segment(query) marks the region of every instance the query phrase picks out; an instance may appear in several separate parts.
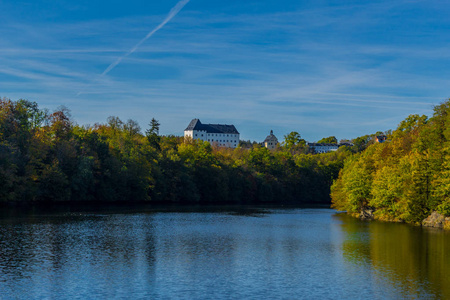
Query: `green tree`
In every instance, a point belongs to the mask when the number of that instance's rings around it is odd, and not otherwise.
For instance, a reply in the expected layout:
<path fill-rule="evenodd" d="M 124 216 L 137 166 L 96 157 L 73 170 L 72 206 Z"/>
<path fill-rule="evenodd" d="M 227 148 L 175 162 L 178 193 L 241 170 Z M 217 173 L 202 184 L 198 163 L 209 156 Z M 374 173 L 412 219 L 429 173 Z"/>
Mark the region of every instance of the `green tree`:
<path fill-rule="evenodd" d="M 123 126 L 124 131 L 130 136 L 132 137 L 137 135 L 140 133 L 141 129 L 138 123 L 135 121 L 131 119 L 129 119 Z"/>
<path fill-rule="evenodd" d="M 305 140 L 301 138 L 301 136 L 298 132 L 294 131 L 293 131 L 286 135 L 284 136 L 284 140 L 283 145 L 286 149 L 291 150 L 295 150 L 300 148 L 304 148 L 306 146 L 306 142 Z"/>
<path fill-rule="evenodd" d="M 383 220 L 401 220 L 402 213 L 400 210 L 402 198 L 404 198 L 403 171 L 397 163 L 393 165 L 387 165 L 378 170 L 374 176 L 371 192 L 373 197 L 370 201 L 369 205 L 376 209 L 376 213 L 379 218 Z"/>
<path fill-rule="evenodd" d="M 322 139 L 317 142 L 320 143 L 328 143 L 337 144 L 337 142 L 338 142 L 336 137 L 334 136 L 329 136 L 331 137 L 322 138 Z"/>
<path fill-rule="evenodd" d="M 372 141 L 372 137 L 369 135 L 363 135 L 365 136 L 358 137 L 352 140 L 353 145 L 352 150 L 355 152 L 359 152 L 363 151 L 370 145 Z"/>
<path fill-rule="evenodd" d="M 160 143 L 159 129 L 160 123 L 154 118 L 153 117 L 151 121 L 149 124 L 150 128 L 146 131 L 146 136 L 148 140 L 150 145 L 154 148 L 158 150 L 161 150 Z"/>
<path fill-rule="evenodd" d="M 284 144 L 287 149 L 291 148 L 299 144 L 301 140 L 301 135 L 297 132 L 294 131 L 284 136 Z"/>

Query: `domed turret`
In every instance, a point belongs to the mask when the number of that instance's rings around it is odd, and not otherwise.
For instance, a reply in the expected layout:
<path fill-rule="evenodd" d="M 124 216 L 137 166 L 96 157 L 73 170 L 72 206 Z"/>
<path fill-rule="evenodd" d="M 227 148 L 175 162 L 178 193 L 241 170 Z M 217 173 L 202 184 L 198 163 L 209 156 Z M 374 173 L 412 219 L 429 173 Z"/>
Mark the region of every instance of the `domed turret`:
<path fill-rule="evenodd" d="M 278 140 L 274 134 L 273 135 L 273 130 L 271 130 L 269 135 L 266 138 L 263 143 L 264 147 L 268 148 L 269 150 L 273 150 L 277 147 L 278 141 Z"/>

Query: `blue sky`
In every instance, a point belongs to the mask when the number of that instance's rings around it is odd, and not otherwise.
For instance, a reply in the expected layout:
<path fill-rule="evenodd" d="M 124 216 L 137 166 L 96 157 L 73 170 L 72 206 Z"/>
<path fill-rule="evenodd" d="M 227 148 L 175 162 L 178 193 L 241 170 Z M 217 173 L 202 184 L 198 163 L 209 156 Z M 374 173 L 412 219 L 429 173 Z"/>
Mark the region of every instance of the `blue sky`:
<path fill-rule="evenodd" d="M 241 139 L 262 141 L 272 128 L 280 140 L 291 131 L 297 131 L 308 141 L 316 141 L 323 137 L 334 135 L 339 139 L 350 138 L 395 128 L 399 122 L 410 114 L 432 115 L 433 106 L 450 98 L 450 1 L 398 1 L 392 0 L 366 1 L 284 0 L 210 1 L 200 0 L 130 1 L 19 1 L 1 0 L 0 5 L 0 96 L 15 100 L 22 98 L 38 102 L 40 106 L 52 110 L 63 104 L 70 109 L 74 120 L 80 124 L 105 123 L 108 116 L 118 116 L 123 120 L 132 119 L 138 121 L 144 131 L 153 116 L 161 122 L 161 134 L 181 135 L 192 118 L 199 118 L 204 123 L 234 124 L 241 133 Z M 148 39 L 144 38 L 160 26 Z M 172 10 L 178 5 L 179 11 Z"/>

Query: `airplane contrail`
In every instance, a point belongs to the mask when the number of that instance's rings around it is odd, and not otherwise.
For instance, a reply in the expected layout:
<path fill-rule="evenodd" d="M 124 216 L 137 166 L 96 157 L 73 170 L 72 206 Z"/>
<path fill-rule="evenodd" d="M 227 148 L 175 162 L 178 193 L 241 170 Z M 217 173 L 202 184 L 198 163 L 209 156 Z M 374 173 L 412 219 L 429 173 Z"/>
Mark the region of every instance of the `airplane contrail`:
<path fill-rule="evenodd" d="M 168 23 L 171 19 L 179 13 L 179 11 L 191 0 L 181 0 L 172 8 L 166 18 L 157 26 L 152 30 L 142 39 L 131 49 L 122 56 L 112 63 L 104 70 L 100 76 L 101 77 L 105 75 L 111 71 L 113 69 L 125 58 L 136 51 L 141 44 L 142 44 L 148 39 L 155 33 Z M 81 90 L 77 95 L 78 97 L 81 93 Z"/>

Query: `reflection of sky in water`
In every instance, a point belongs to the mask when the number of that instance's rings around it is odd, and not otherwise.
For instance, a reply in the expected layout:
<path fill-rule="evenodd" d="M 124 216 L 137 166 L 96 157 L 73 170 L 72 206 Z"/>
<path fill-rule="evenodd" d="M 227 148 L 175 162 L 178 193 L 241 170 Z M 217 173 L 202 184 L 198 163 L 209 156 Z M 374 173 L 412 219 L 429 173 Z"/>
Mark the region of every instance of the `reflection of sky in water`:
<path fill-rule="evenodd" d="M 259 298 L 324 298 L 416 298 L 449 296 L 449 279 L 445 272 L 450 264 L 445 255 L 450 248 L 450 237 L 448 233 L 429 231 L 405 225 L 374 222 L 363 222 L 339 215 L 328 209 L 286 209 L 247 214 L 228 212 L 164 212 L 121 214 L 74 214 L 34 215 L 30 218 L 0 219 L 0 291 L 2 298 L 14 297 L 25 298 L 137 298 L 141 297 L 180 298 Z"/>

